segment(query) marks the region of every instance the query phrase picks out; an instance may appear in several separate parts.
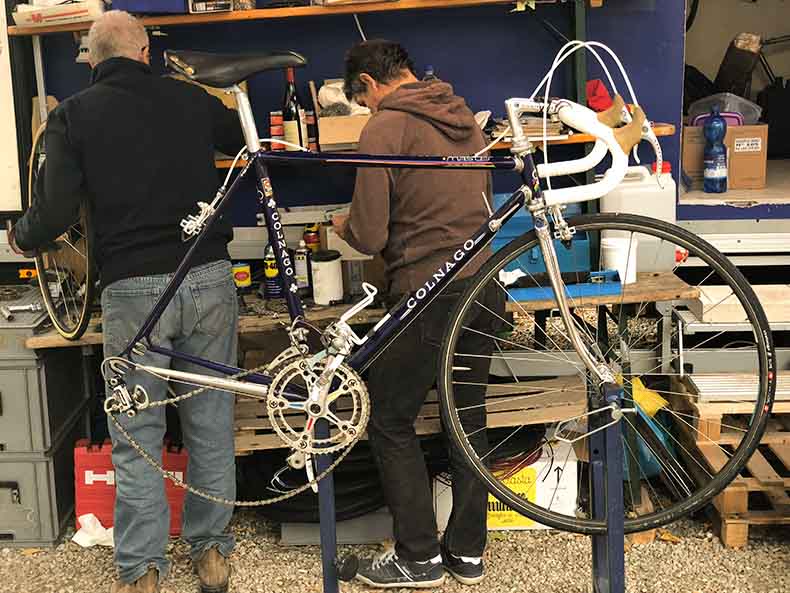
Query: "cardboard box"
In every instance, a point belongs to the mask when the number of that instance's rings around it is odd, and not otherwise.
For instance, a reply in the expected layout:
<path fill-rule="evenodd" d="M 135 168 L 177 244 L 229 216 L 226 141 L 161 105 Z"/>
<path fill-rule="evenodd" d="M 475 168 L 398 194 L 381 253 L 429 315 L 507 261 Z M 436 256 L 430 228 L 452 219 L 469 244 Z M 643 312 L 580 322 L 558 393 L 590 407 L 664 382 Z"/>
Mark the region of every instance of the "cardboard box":
<path fill-rule="evenodd" d="M 728 127 L 725 143 L 728 151 L 728 189 L 763 189 L 766 184 L 768 125 L 761 124 L 750 126 L 734 126 Z M 692 180 L 692 189 L 702 189 L 703 173 L 703 157 L 705 141 L 702 127 L 685 126 L 683 130 L 682 163 L 683 172 Z"/>
<path fill-rule="evenodd" d="M 309 81 L 309 87 L 317 120 L 318 138 L 321 151 L 351 151 L 357 148 L 361 133 L 371 116 L 367 115 L 319 117 L 321 108 L 318 102 L 316 87 L 314 81 Z"/>
<path fill-rule="evenodd" d="M 89 0 L 52 6 L 34 6 L 30 4 L 18 4 L 12 13 L 15 24 L 19 26 L 48 26 L 96 20 L 103 12 L 104 3 L 99 0 Z"/>
<path fill-rule="evenodd" d="M 570 444 L 560 444 L 552 449 L 544 447 L 541 458 L 533 464 L 524 468 L 506 480 L 509 486 L 514 492 L 544 508 L 550 507 L 554 511 L 570 515 L 575 513 L 578 487 L 577 459 Z M 488 501 L 487 527 L 489 531 L 504 530 L 546 529 L 546 527 L 518 513 L 489 494 Z M 451 484 L 447 475 L 441 475 L 434 479 L 434 508 L 439 531 L 445 531 L 452 508 L 452 497 Z"/>

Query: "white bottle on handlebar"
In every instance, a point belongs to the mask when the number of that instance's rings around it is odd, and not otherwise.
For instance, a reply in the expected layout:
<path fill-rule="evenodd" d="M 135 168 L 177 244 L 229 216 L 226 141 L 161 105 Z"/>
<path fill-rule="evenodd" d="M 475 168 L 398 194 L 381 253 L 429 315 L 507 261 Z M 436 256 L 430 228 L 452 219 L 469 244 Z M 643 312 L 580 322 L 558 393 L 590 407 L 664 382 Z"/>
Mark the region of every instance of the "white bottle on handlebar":
<path fill-rule="evenodd" d="M 665 161 L 660 180 L 663 187 L 659 186 L 653 172 L 645 166 L 629 166 L 623 181 L 611 192 L 600 199 L 600 212 L 619 212 L 647 216 L 671 223 L 676 223 L 676 186 L 671 174 L 670 164 Z M 637 254 L 637 271 L 644 272 L 669 271 L 675 266 L 675 247 L 652 237 L 640 236 Z M 624 231 L 604 231 L 603 238 L 615 237 L 619 235 L 627 237 L 628 233 Z"/>

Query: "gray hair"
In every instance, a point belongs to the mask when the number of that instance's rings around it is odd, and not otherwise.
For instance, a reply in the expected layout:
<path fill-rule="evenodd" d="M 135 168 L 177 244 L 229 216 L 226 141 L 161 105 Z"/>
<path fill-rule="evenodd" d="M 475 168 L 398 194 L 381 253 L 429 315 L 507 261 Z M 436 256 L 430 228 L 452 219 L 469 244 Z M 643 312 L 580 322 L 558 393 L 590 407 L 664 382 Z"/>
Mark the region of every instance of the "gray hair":
<path fill-rule="evenodd" d="M 149 44 L 148 36 L 142 24 L 135 17 L 124 11 L 112 10 L 105 13 L 94 22 L 90 29 L 88 36 L 89 59 L 91 63 L 95 65 L 113 57 L 123 57 L 131 59 L 139 59 L 140 51 Z"/>

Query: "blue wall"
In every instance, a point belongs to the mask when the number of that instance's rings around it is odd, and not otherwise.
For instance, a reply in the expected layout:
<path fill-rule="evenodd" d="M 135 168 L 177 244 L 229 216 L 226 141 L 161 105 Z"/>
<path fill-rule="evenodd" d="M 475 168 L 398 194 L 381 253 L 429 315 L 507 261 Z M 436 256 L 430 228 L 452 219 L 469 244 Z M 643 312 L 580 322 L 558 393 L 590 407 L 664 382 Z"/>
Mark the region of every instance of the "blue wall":
<path fill-rule="evenodd" d="M 401 12 L 359 15 L 367 38 L 384 37 L 400 41 L 409 49 L 420 73 L 426 64 L 432 64 L 441 78 L 451 82 L 474 110 L 489 109 L 500 115 L 505 98 L 531 93 L 562 43 L 546 30 L 540 19 L 544 19 L 572 38 L 570 8 L 565 4 L 539 6 L 537 12 L 511 13 L 508 6 Z M 588 11 L 588 37 L 609 44 L 620 56 L 631 75 L 639 99 L 651 119 L 680 124 L 683 60 L 683 2 L 672 0 L 607 0 L 602 8 Z M 195 27 L 166 27 L 167 37 L 152 37 L 152 64 L 161 71 L 161 51 L 166 48 L 241 51 L 292 49 L 305 55 L 310 65 L 296 73 L 304 100 L 309 97 L 306 81 L 342 76 L 344 51 L 360 38 L 352 16 L 348 15 Z M 321 169 L 292 175 L 286 170 L 272 170 L 273 183 L 283 205 L 348 201 L 353 185 L 353 172 Z M 76 51 L 71 34 L 45 37 L 45 53 L 48 92 L 61 100 L 86 86 L 90 77 L 87 65 L 73 63 Z M 281 73 L 264 73 L 249 82 L 250 97 L 259 122 L 266 122 L 268 111 L 280 108 L 284 83 Z M 254 225 L 253 193 L 251 186 L 236 201 L 234 212 L 236 225 Z M 678 169 L 679 139 L 675 137 L 662 140 L 667 159 Z M 515 180 L 504 173 L 495 180 L 498 192 L 514 188 Z M 553 95 L 565 94 L 566 73 L 560 72 L 555 78 Z M 599 76 L 591 61 L 591 77 Z M 643 149 L 643 157 L 649 160 L 651 151 Z"/>

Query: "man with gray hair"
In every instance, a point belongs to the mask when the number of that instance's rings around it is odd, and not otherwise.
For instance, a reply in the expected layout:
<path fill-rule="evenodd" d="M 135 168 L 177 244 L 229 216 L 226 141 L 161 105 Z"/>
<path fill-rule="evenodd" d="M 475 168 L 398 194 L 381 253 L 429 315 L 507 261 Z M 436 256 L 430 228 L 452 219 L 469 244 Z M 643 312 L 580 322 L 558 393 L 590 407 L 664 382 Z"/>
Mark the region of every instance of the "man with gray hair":
<path fill-rule="evenodd" d="M 244 142 L 237 114 L 197 86 L 151 74 L 149 39 L 141 23 L 125 12 L 109 11 L 94 23 L 89 34 L 91 86 L 64 101 L 49 115 L 46 132 L 47 157 L 40 194 L 16 226 L 10 237 L 13 248 L 31 252 L 59 236 L 76 219 L 81 203 L 89 208 L 95 233 L 95 255 L 102 283 L 104 358 L 119 355 L 138 330 L 192 243 L 183 243 L 179 223 L 201 201 L 211 201 L 219 182 L 214 163 L 214 148 L 233 154 Z M 238 309 L 227 244 L 232 236 L 231 222 L 220 219 L 195 253 L 194 265 L 150 336 L 157 345 L 193 356 L 233 365 L 236 361 Z M 114 520 L 115 560 L 120 578 L 110 586 L 111 593 L 154 593 L 170 567 L 165 555 L 170 522 L 163 477 L 142 458 L 111 422 L 116 489 Z M 178 410 L 189 458 L 186 481 L 202 490 L 226 499 L 235 499 L 233 422 L 234 396 L 228 393 L 210 391 L 180 402 Z M 202 593 L 227 592 L 230 570 L 228 559 L 235 542 L 226 530 L 233 510 L 187 493 L 183 510 L 182 536 L 188 543 Z M 143 410 L 132 419 L 120 414 L 117 419 L 138 444 L 160 460 L 166 428 L 164 406 Z M 134 369 L 126 374 L 128 385 L 143 385 L 152 401 L 167 398 L 166 383 Z M 208 371 L 149 352 L 134 362 L 204 373 Z"/>

